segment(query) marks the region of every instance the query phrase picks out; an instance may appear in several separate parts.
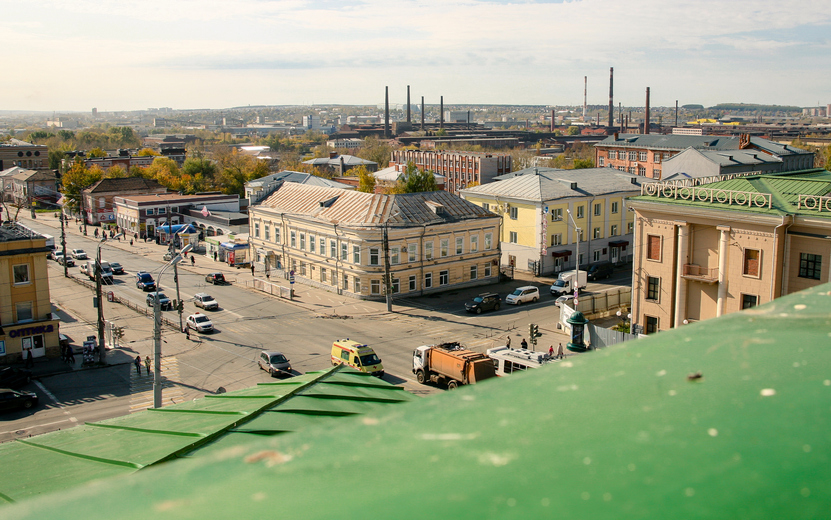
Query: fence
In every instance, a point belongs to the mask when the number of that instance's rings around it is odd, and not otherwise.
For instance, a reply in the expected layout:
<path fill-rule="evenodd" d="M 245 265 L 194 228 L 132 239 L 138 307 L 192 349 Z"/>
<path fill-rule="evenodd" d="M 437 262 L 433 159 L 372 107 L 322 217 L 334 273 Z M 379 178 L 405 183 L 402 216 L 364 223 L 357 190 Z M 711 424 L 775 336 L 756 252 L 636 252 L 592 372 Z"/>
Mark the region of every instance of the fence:
<path fill-rule="evenodd" d="M 631 303 L 631 288 L 612 289 L 601 293 L 589 294 L 581 294 L 578 298 L 578 304 L 576 309 L 588 317 L 623 307 L 629 307 Z"/>
<path fill-rule="evenodd" d="M 597 326 L 593 324 L 589 323 L 587 327 L 590 343 L 593 348 L 603 348 L 625 341 L 637 339 L 635 335 L 618 331 Z"/>
<path fill-rule="evenodd" d="M 287 299 L 291 299 L 291 288 L 279 285 L 262 279 L 255 278 L 253 281 L 253 287 L 257 290 L 276 296 Z"/>

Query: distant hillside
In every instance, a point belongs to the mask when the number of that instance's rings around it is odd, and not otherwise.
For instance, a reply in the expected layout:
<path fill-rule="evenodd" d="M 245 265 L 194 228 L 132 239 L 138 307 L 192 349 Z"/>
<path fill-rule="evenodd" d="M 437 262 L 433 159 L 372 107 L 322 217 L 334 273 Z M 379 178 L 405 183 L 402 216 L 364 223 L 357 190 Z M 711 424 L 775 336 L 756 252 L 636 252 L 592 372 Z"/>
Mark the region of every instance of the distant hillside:
<path fill-rule="evenodd" d="M 802 113 L 802 107 L 790 106 L 768 105 L 737 103 L 721 103 L 709 108 L 712 110 L 738 111 L 751 112 L 791 112 Z"/>

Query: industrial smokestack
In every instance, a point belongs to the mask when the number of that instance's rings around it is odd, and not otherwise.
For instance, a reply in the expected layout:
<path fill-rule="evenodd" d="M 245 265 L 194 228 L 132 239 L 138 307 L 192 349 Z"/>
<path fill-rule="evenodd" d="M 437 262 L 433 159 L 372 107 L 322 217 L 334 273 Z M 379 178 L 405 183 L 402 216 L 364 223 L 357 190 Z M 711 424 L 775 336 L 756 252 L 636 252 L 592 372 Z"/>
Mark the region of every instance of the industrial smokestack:
<path fill-rule="evenodd" d="M 552 134 L 555 130 L 555 111 L 553 108 L 551 111 L 551 118 L 550 131 Z"/>
<path fill-rule="evenodd" d="M 410 97 L 410 87 L 408 84 L 407 89 L 407 117 L 406 121 L 408 124 L 411 123 L 411 118 Z"/>
<path fill-rule="evenodd" d="M 622 133 L 623 129 L 623 120 L 622 107 L 622 103 L 619 102 L 619 116 L 620 130 Z"/>
<path fill-rule="evenodd" d="M 609 105 L 608 126 L 611 129 L 613 126 L 613 67 L 610 67 L 610 75 L 609 98 Z"/>
<path fill-rule="evenodd" d="M 444 119 L 443 100 L 443 96 L 441 96 L 440 99 L 440 128 L 443 128 Z"/>
<path fill-rule="evenodd" d="M 388 85 L 385 89 L 385 119 L 384 134 L 385 138 L 389 138 L 389 104 L 388 89 Z"/>
<path fill-rule="evenodd" d="M 582 121 L 586 121 L 587 103 L 587 76 L 584 76 L 584 100 L 582 114 Z"/>
<path fill-rule="evenodd" d="M 650 132 L 650 89 L 648 86 L 646 89 L 646 102 L 645 113 L 644 130 L 644 134 L 649 134 Z"/>
<path fill-rule="evenodd" d="M 424 96 L 422 96 L 421 99 L 421 130 L 424 131 L 425 127 L 425 109 Z"/>
<path fill-rule="evenodd" d="M 678 104 L 678 100 L 676 100 L 675 115 L 675 127 L 678 127 L 678 115 L 679 109 Z"/>

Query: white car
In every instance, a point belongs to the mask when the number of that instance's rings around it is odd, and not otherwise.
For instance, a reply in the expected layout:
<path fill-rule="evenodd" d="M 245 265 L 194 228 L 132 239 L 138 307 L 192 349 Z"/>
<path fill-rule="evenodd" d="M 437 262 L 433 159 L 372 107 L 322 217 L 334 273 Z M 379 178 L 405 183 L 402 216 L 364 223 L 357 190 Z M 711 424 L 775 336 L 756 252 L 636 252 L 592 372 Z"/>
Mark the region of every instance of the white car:
<path fill-rule="evenodd" d="M 89 258 L 88 257 L 86 253 L 83 249 L 72 249 L 70 254 L 73 259 L 78 260 L 86 260 Z"/>
<path fill-rule="evenodd" d="M 214 330 L 211 320 L 205 315 L 201 313 L 196 313 L 187 317 L 186 324 L 188 328 L 195 330 L 198 332 L 210 332 Z"/>
<path fill-rule="evenodd" d="M 211 296 L 205 293 L 198 293 L 194 295 L 194 304 L 198 307 L 200 307 L 206 310 L 218 310 L 218 302 Z"/>
<path fill-rule="evenodd" d="M 505 303 L 519 305 L 523 303 L 533 303 L 539 300 L 540 294 L 538 287 L 534 286 L 524 286 L 518 288 L 505 298 Z"/>
<path fill-rule="evenodd" d="M 566 295 L 559 296 L 555 301 L 555 305 L 559 307 L 566 303 L 570 305 L 573 305 L 574 295 L 572 294 L 564 294 Z"/>

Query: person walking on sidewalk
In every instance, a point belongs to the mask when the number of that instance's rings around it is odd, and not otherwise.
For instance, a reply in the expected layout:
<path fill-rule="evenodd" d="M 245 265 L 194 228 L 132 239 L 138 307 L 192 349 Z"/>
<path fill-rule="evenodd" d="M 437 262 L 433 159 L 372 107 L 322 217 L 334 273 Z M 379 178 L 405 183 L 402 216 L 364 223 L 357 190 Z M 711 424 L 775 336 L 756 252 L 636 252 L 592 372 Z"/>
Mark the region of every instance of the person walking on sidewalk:
<path fill-rule="evenodd" d="M 33 356 L 32 351 L 33 350 L 29 349 L 27 351 L 25 364 L 25 368 L 28 369 L 32 368 L 34 364 L 33 361 Z"/>
<path fill-rule="evenodd" d="M 560 343 L 558 347 L 557 356 L 558 359 L 563 359 L 564 357 L 564 353 L 562 343 Z"/>
<path fill-rule="evenodd" d="M 193 266 L 195 266 L 195 259 L 193 255 L 190 256 L 191 264 Z"/>
<path fill-rule="evenodd" d="M 142 363 L 140 355 L 137 355 L 134 361 L 135 366 L 137 371 L 137 375 L 139 375 L 140 377 L 141 371 L 141 363 Z"/>
<path fill-rule="evenodd" d="M 147 375 L 150 375 L 151 368 L 150 370 L 151 363 L 151 360 L 149 356 L 150 355 L 146 356 L 144 361 L 147 373 Z"/>
<path fill-rule="evenodd" d="M 131 237 L 130 242 L 130 246 L 133 246 L 133 240 Z"/>

